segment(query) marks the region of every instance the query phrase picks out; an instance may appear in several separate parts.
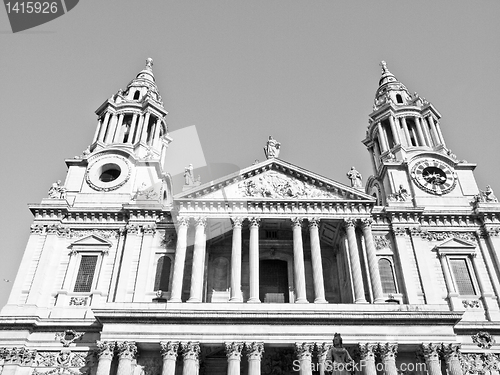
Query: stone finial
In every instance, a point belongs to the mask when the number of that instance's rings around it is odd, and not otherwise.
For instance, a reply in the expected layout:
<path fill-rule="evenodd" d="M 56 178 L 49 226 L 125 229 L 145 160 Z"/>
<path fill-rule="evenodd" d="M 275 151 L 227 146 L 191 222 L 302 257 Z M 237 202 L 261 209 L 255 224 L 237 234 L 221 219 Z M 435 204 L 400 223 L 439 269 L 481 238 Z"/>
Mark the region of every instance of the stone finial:
<path fill-rule="evenodd" d="M 386 62 L 382 60 L 379 65 L 382 67 L 382 73 L 389 73 L 389 71 L 387 67 L 387 63 Z"/>
<path fill-rule="evenodd" d="M 280 150 L 281 144 L 277 141 L 271 136 L 270 135 L 266 145 L 264 149 L 265 155 L 267 159 L 274 158 L 278 158 Z"/>
<path fill-rule="evenodd" d="M 152 70 L 153 64 L 153 59 L 151 58 L 147 58 L 146 63 L 146 64 L 145 68 L 149 70 Z"/>

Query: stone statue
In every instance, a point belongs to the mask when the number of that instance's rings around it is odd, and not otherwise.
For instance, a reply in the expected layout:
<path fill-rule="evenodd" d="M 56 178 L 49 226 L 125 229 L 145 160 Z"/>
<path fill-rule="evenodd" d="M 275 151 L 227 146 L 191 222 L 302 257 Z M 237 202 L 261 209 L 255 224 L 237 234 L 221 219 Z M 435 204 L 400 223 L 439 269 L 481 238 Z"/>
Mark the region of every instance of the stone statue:
<path fill-rule="evenodd" d="M 56 181 L 58 182 L 53 183 L 51 187 L 48 192 L 48 198 L 55 199 L 66 199 L 66 187 L 61 184 L 61 180 Z"/>
<path fill-rule="evenodd" d="M 485 191 L 481 191 L 481 195 L 483 198 L 483 202 L 487 202 L 494 203 L 498 202 L 498 200 L 495 195 L 493 189 L 489 186 L 491 185 L 487 185 Z"/>
<path fill-rule="evenodd" d="M 270 135 L 266 145 L 264 149 L 265 155 L 267 159 L 274 158 L 278 158 L 281 144 L 277 141 L 271 136 Z"/>
<path fill-rule="evenodd" d="M 362 186 L 362 175 L 356 170 L 354 166 L 352 166 L 349 172 L 346 174 L 349 179 L 350 179 L 351 183 L 351 187 L 361 188 Z"/>
<path fill-rule="evenodd" d="M 397 194 L 398 200 L 401 201 L 407 201 L 410 197 L 410 196 L 406 188 L 405 189 L 401 183 L 399 186 L 399 188 Z"/>
<path fill-rule="evenodd" d="M 349 353 L 343 346 L 343 342 L 340 333 L 335 333 L 333 340 L 333 346 L 329 350 L 326 357 L 326 370 L 331 371 L 332 375 L 349 375 L 353 369 L 353 364 L 354 362 Z"/>
<path fill-rule="evenodd" d="M 193 165 L 191 164 L 190 163 L 188 167 L 185 167 L 184 176 L 184 184 L 187 185 L 192 185 L 194 184 Z"/>

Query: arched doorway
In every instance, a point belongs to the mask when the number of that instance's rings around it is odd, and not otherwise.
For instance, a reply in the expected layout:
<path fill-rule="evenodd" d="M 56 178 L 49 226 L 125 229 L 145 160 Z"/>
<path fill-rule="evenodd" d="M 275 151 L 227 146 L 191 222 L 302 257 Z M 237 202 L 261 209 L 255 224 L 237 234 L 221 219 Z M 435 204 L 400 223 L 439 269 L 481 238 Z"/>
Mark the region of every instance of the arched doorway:
<path fill-rule="evenodd" d="M 288 266 L 287 261 L 276 259 L 265 259 L 260 261 L 259 273 L 260 283 L 260 293 L 259 297 L 262 302 L 273 303 L 289 303 L 288 278 Z"/>

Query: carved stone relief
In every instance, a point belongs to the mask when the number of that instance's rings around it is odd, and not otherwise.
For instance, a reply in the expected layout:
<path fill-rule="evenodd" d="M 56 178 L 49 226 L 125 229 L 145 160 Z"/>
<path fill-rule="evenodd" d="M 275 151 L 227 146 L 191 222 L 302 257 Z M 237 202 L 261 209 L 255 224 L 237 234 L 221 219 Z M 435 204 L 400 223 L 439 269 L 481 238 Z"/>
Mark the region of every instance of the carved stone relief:
<path fill-rule="evenodd" d="M 491 347 L 495 342 L 495 341 L 494 337 L 487 332 L 485 331 L 481 331 L 471 336 L 471 337 L 473 341 L 478 347 L 486 349 L 490 349 Z"/>

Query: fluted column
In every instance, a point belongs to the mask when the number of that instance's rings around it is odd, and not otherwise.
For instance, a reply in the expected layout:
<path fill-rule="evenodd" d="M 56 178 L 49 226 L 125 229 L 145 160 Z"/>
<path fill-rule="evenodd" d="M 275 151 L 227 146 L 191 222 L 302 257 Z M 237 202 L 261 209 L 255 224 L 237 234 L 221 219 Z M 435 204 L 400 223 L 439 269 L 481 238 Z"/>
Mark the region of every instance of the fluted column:
<path fill-rule="evenodd" d="M 420 348 L 426 364 L 428 375 L 441 375 L 441 366 L 439 356 L 440 347 L 438 344 L 430 343 L 423 343 Z"/>
<path fill-rule="evenodd" d="M 422 118 L 420 117 L 415 117 L 415 120 L 417 124 L 417 127 L 421 130 L 424 142 L 424 145 L 428 146 L 432 146 L 432 143 L 429 136 L 428 129 L 425 125 Z"/>
<path fill-rule="evenodd" d="M 123 113 L 118 115 L 118 122 L 114 130 L 114 134 L 112 140 L 112 142 L 119 143 L 121 143 L 123 139 L 122 138 L 123 131 L 122 126 L 124 118 L 124 114 Z"/>
<path fill-rule="evenodd" d="M 443 134 L 442 134 L 439 122 L 435 122 L 435 125 L 437 133 L 440 139 L 441 143 L 445 148 L 446 146 Z"/>
<path fill-rule="evenodd" d="M 325 296 L 324 281 L 321 251 L 319 232 L 319 222 L 320 220 L 316 218 L 311 218 L 313 219 L 309 219 L 309 224 L 310 242 L 312 262 L 313 276 L 314 287 L 315 297 L 314 303 L 327 303 Z"/>
<path fill-rule="evenodd" d="M 152 146 L 157 147 L 157 143 L 159 140 L 159 135 L 161 127 L 161 119 L 159 118 L 156 123 L 154 128 L 154 132 L 153 137 L 151 143 Z"/>
<path fill-rule="evenodd" d="M 255 303 L 260 303 L 259 294 L 259 225 L 260 219 L 256 218 L 252 218 L 250 221 L 249 262 L 250 294 L 248 302 Z"/>
<path fill-rule="evenodd" d="M 242 222 L 241 218 L 235 218 L 232 220 L 233 230 L 232 242 L 231 265 L 231 289 L 230 302 L 241 302 L 243 301 L 241 289 L 241 278 L 242 256 Z"/>
<path fill-rule="evenodd" d="M 295 343 L 295 352 L 300 364 L 300 375 L 312 375 L 312 351 L 314 347 L 314 343 L 309 343 L 303 342 L 305 343 Z"/>
<path fill-rule="evenodd" d="M 447 370 L 449 375 L 463 375 L 463 373 L 460 361 L 460 344 L 449 343 L 451 344 L 443 344 L 442 349 L 446 365 Z"/>
<path fill-rule="evenodd" d="M 264 344 L 261 342 L 253 342 L 251 343 L 245 343 L 245 348 L 247 352 L 248 364 L 248 375 L 261 375 L 261 361 L 264 350 Z"/>
<path fill-rule="evenodd" d="M 199 369 L 199 360 L 200 346 L 198 342 L 182 342 L 181 345 L 181 350 L 183 358 L 183 368 L 182 375 L 198 375 Z"/>
<path fill-rule="evenodd" d="M 110 375 L 111 364 L 114 354 L 115 346 L 115 342 L 97 341 L 98 353 L 98 362 L 96 375 Z"/>
<path fill-rule="evenodd" d="M 377 375 L 375 359 L 375 354 L 377 350 L 377 344 L 371 343 L 359 343 L 358 347 L 361 357 L 361 361 L 360 363 L 363 375 Z"/>
<path fill-rule="evenodd" d="M 398 119 L 400 119 L 405 136 L 407 146 L 412 146 L 411 138 L 409 130 L 405 117 L 401 117 Z"/>
<path fill-rule="evenodd" d="M 387 151 L 389 149 L 388 144 L 388 143 L 385 132 L 382 127 L 381 123 L 379 122 L 377 125 L 377 127 L 380 143 L 382 149 L 382 153 Z"/>
<path fill-rule="evenodd" d="M 98 140 L 98 137 L 101 131 L 101 130 L 103 123 L 101 116 L 98 120 L 98 124 L 96 128 L 92 142 L 92 144 Z"/>
<path fill-rule="evenodd" d="M 394 119 L 394 118 L 391 114 L 389 117 L 389 121 L 392 133 L 393 133 L 393 138 L 395 143 L 397 144 L 401 144 L 401 141 L 398 129 L 396 126 Z"/>
<path fill-rule="evenodd" d="M 434 141 L 434 145 L 436 146 L 442 143 L 437 132 L 435 123 L 433 118 L 432 115 L 429 115 L 426 119 L 428 122 L 430 126 L 432 137 Z"/>
<path fill-rule="evenodd" d="M 138 117 L 137 113 L 134 113 L 132 119 L 130 127 L 129 136 L 127 142 L 128 143 L 132 144 L 134 139 L 135 134 L 137 127 L 137 117 Z"/>
<path fill-rule="evenodd" d="M 132 361 L 135 357 L 137 353 L 137 347 L 135 342 L 130 342 L 124 341 L 126 342 L 117 342 L 118 362 L 117 375 L 131 375 L 132 369 Z"/>
<path fill-rule="evenodd" d="M 398 344 L 394 343 L 387 343 L 379 345 L 379 349 L 383 365 L 384 371 L 384 375 L 398 375 L 396 364 L 396 357 L 398 346 Z"/>
<path fill-rule="evenodd" d="M 187 234 L 189 223 L 189 219 L 185 217 L 178 218 L 177 240 L 175 256 L 174 261 L 174 266 L 172 280 L 172 288 L 170 302 L 181 302 L 182 291 L 182 287 L 184 271 L 186 253 L 187 243 Z"/>
<path fill-rule="evenodd" d="M 102 122 L 98 137 L 98 140 L 102 142 L 104 142 L 105 137 L 107 128 L 108 128 L 110 115 L 110 112 L 106 112 L 105 115 L 103 122 Z"/>
<path fill-rule="evenodd" d="M 240 375 L 241 359 L 243 344 L 242 342 L 226 342 L 225 345 L 226 353 L 228 364 L 227 375 Z"/>
<path fill-rule="evenodd" d="M 145 115 L 140 115 L 137 122 L 137 127 L 134 136 L 133 143 L 139 142 L 141 139 L 141 137 L 143 126 L 145 119 Z"/>
<path fill-rule="evenodd" d="M 317 343 L 315 344 L 317 352 L 318 363 L 319 371 L 319 375 L 325 375 L 325 373 L 330 372 L 331 368 L 328 367 L 326 362 L 328 353 L 330 350 L 332 346 L 332 344 L 324 342 L 322 343 Z"/>
<path fill-rule="evenodd" d="M 358 248 L 355 231 L 355 221 L 352 219 L 345 219 L 344 223 L 347 235 L 349 256 L 352 270 L 352 275 L 355 299 L 355 303 L 366 303 L 364 287 Z"/>
<path fill-rule="evenodd" d="M 162 375 L 175 375 L 177 355 L 178 355 L 179 342 L 174 342 L 170 341 L 168 342 L 160 342 L 162 359 L 163 359 L 162 371 Z"/>
<path fill-rule="evenodd" d="M 151 114 L 150 112 L 146 112 L 142 126 L 141 132 L 140 135 L 140 139 L 142 142 L 146 142 L 147 140 L 147 133 L 149 122 L 149 121 Z"/>
<path fill-rule="evenodd" d="M 376 250 L 371 227 L 372 223 L 372 219 L 364 219 L 362 222 L 362 228 L 367 254 L 368 263 L 370 274 L 371 284 L 373 293 L 374 303 L 381 303 L 385 301 L 382 288 L 380 275 L 378 262 L 376 254 Z"/>
<path fill-rule="evenodd" d="M 308 303 L 306 296 L 305 271 L 304 258 L 302 236 L 302 219 L 298 218 L 292 218 L 293 242 L 294 268 L 294 278 L 295 290 L 296 296 L 295 303 Z"/>
<path fill-rule="evenodd" d="M 204 274 L 204 263 L 206 247 L 205 230 L 207 220 L 203 217 L 198 217 L 196 221 L 195 238 L 192 264 L 191 285 L 189 302 L 202 302 L 202 294 Z"/>
<path fill-rule="evenodd" d="M 414 117 L 415 124 L 416 128 L 419 146 L 424 146 L 426 145 L 424 136 L 420 122 L 418 117 Z"/>

